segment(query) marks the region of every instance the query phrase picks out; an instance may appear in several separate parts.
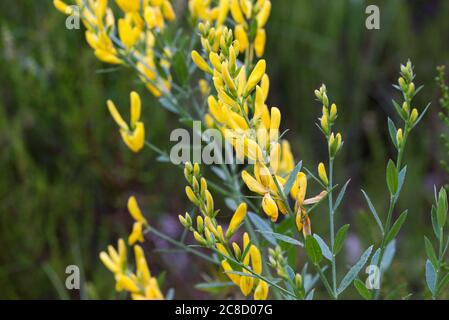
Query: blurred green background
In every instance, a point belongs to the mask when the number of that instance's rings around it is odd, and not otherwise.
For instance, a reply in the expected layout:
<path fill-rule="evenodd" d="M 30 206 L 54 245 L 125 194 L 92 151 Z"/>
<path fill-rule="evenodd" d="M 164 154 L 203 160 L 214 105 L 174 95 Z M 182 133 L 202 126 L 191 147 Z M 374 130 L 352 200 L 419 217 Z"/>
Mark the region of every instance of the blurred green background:
<path fill-rule="evenodd" d="M 126 208 L 126 199 L 135 193 L 149 220 L 174 236 L 179 232 L 177 216 L 186 206 L 182 173 L 171 165 L 158 162 L 150 151 L 132 155 L 123 144 L 105 106 L 108 97 L 126 108 L 130 90 L 137 89 L 144 100 L 144 119 L 149 139 L 161 148 L 169 147 L 169 128 L 179 126 L 175 116 L 169 114 L 144 90 L 129 69 L 112 70 L 95 59 L 80 30 L 66 30 L 64 23 L 65 17 L 52 8 L 51 1 L 27 1 L 0 2 L 0 242 L 0 298 L 117 298 L 112 277 L 98 260 L 98 253 L 120 236 L 125 236 L 131 224 Z M 310 169 L 325 158 L 324 142 L 314 123 L 321 111 L 314 99 L 313 90 L 326 82 L 331 100 L 338 104 L 340 117 L 338 127 L 345 139 L 344 152 L 337 163 L 337 181 L 342 184 L 348 177 L 352 178 L 345 204 L 340 211 L 339 222 L 351 223 L 352 236 L 346 251 L 348 259 L 376 237 L 374 223 L 368 213 L 360 191 L 362 187 L 368 191 L 381 213 L 386 205 L 384 170 L 388 159 L 393 153 L 388 137 L 386 117 L 396 117 L 390 99 L 399 97 L 391 85 L 398 79 L 399 64 L 411 59 L 417 74 L 416 83 L 426 85 L 415 101 L 420 111 L 429 101 L 433 101 L 430 111 L 411 138 L 407 151 L 408 176 L 399 208 L 409 208 L 409 219 L 400 237 L 397 257 L 388 276 L 400 285 L 398 298 L 413 292 L 412 298 L 426 297 L 424 286 L 424 252 L 423 235 L 431 233 L 429 210 L 434 184 L 440 186 L 448 181 L 438 163 L 445 156 L 439 142 L 439 135 L 443 129 L 438 119 L 438 91 L 434 83 L 436 65 L 449 64 L 449 2 L 444 0 L 386 1 L 337 0 L 273 0 L 273 10 L 267 29 L 267 62 L 272 85 L 268 104 L 280 107 L 296 159 L 302 159 Z M 196 298 L 204 295 L 190 287 L 203 278 L 202 268 L 183 254 L 175 254 L 178 264 L 170 263 L 170 255 L 155 252 L 151 257 L 151 264 L 156 273 L 165 269 L 168 286 L 177 287 L 176 298 Z M 66 265 L 77 264 L 82 268 L 83 282 L 81 291 L 67 292 L 64 286 Z M 381 11 L 381 30 L 365 29 L 365 9 L 368 4 L 378 4 Z M 314 219 L 314 229 L 326 231 L 326 219 Z M 166 245 L 151 238 L 146 244 L 149 250 Z"/>

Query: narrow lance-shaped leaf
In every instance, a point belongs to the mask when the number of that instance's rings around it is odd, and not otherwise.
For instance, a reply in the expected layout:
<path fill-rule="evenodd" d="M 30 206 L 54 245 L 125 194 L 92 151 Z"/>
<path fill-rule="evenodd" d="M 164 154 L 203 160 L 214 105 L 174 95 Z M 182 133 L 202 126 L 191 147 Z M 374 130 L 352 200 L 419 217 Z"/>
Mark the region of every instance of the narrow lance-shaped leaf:
<path fill-rule="evenodd" d="M 393 161 L 390 159 L 387 165 L 386 176 L 387 185 L 389 190 L 392 195 L 395 195 L 398 189 L 398 172 L 396 167 Z"/>
<path fill-rule="evenodd" d="M 366 263 L 371 253 L 373 246 L 370 246 L 362 255 L 358 262 L 352 267 L 344 277 L 341 282 L 337 291 L 338 293 L 339 294 L 343 292 L 352 282 L 357 276 L 360 271 Z"/>
<path fill-rule="evenodd" d="M 443 228 L 445 224 L 447 219 L 448 207 L 448 203 L 446 190 L 442 187 L 439 192 L 438 198 L 437 209 L 437 220 L 439 228 Z"/>
<path fill-rule="evenodd" d="M 375 208 L 370 199 L 364 190 L 361 190 L 367 202 L 368 206 L 378 225 L 380 229 L 382 234 L 384 234 L 384 230 L 383 225 L 379 217 Z"/>
<path fill-rule="evenodd" d="M 355 279 L 354 281 L 354 285 L 360 295 L 366 300 L 370 300 L 371 297 L 370 292 L 366 287 L 364 283 L 360 280 L 359 279 Z"/>
<path fill-rule="evenodd" d="M 351 179 L 349 179 L 342 188 L 339 193 L 336 199 L 334 206 L 334 213 L 337 210 L 342 201 L 346 191 L 347 187 L 350 182 Z"/>
<path fill-rule="evenodd" d="M 397 131 L 396 127 L 393 121 L 389 118 L 388 119 L 388 126 L 390 137 L 393 143 L 397 150 L 397 144 L 396 135 Z"/>
<path fill-rule="evenodd" d="M 332 254 L 328 246 L 325 242 L 318 234 L 314 234 L 313 236 L 317 241 L 321 249 L 323 256 L 330 261 L 332 261 Z"/>
<path fill-rule="evenodd" d="M 433 246 L 430 241 L 426 236 L 424 236 L 425 248 L 428 259 L 431 261 L 432 265 L 436 268 L 438 268 L 438 259 L 434 250 Z"/>
<path fill-rule="evenodd" d="M 436 272 L 430 260 L 427 260 L 426 263 L 426 270 L 425 274 L 426 278 L 426 282 L 429 288 L 433 295 L 435 295 L 436 284 L 437 280 L 436 276 Z"/>
<path fill-rule="evenodd" d="M 307 236 L 305 243 L 306 247 L 306 251 L 308 256 L 312 263 L 316 265 L 320 263 L 322 259 L 322 252 L 320 247 L 316 239 L 312 236 Z"/>
<path fill-rule="evenodd" d="M 344 225 L 337 231 L 334 244 L 333 249 L 334 256 L 335 255 L 337 255 L 340 251 L 341 250 L 344 243 L 346 237 L 347 231 L 350 225 L 348 224 Z"/>
<path fill-rule="evenodd" d="M 285 185 L 284 186 L 284 194 L 287 196 L 290 192 L 296 179 L 297 174 L 301 171 L 302 165 L 302 161 L 299 161 L 291 173 Z"/>
<path fill-rule="evenodd" d="M 408 210 L 405 210 L 399 217 L 393 225 L 387 235 L 385 239 L 385 244 L 387 244 L 396 237 L 406 219 L 408 212 Z"/>

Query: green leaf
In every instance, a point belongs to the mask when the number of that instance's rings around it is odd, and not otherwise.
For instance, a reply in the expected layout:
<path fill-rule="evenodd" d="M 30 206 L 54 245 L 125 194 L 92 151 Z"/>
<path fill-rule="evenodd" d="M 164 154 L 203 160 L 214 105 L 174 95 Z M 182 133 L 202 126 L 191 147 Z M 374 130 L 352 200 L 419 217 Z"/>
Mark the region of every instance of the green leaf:
<path fill-rule="evenodd" d="M 387 165 L 386 176 L 387 185 L 389 190 L 392 195 L 396 194 L 398 190 L 398 172 L 396 167 L 393 161 L 390 159 Z"/>
<path fill-rule="evenodd" d="M 402 226 L 402 225 L 406 219 L 408 212 L 408 210 L 405 210 L 399 217 L 395 222 L 388 233 L 385 239 L 385 244 L 387 244 L 396 237 Z"/>
<path fill-rule="evenodd" d="M 205 283 L 200 283 L 195 285 L 195 288 L 200 290 L 207 291 L 214 291 L 222 290 L 223 288 L 235 286 L 233 282 L 207 282 Z"/>
<path fill-rule="evenodd" d="M 428 259 L 426 262 L 426 269 L 425 274 L 426 278 L 426 282 L 428 286 L 428 287 L 432 293 L 432 295 L 435 295 L 436 283 L 437 281 L 436 272 L 430 260 Z"/>
<path fill-rule="evenodd" d="M 393 121 L 389 118 L 388 119 L 388 126 L 390 137 L 393 143 L 397 150 L 397 142 L 396 138 L 397 130 L 395 125 Z"/>
<path fill-rule="evenodd" d="M 348 224 L 344 225 L 338 230 L 338 231 L 336 235 L 334 244 L 333 249 L 334 256 L 335 255 L 337 255 L 340 251 L 342 248 L 346 237 L 347 231 L 350 225 Z"/>
<path fill-rule="evenodd" d="M 431 218 L 433 230 L 436 237 L 439 241 L 440 235 L 437 219 L 437 210 L 435 206 L 432 206 L 431 213 Z"/>
<path fill-rule="evenodd" d="M 437 220 L 439 228 L 443 228 L 446 222 L 448 210 L 448 203 L 446 190 L 442 187 L 439 192 L 438 198 L 437 211 Z"/>
<path fill-rule="evenodd" d="M 323 256 L 330 261 L 332 261 L 332 254 L 328 246 L 325 242 L 318 234 L 314 234 L 313 236 L 317 241 L 321 249 Z"/>
<path fill-rule="evenodd" d="M 396 195 L 397 196 L 399 195 L 402 189 L 403 185 L 404 184 L 407 171 L 407 166 L 406 166 L 399 172 L 398 177 L 398 189 Z"/>
<path fill-rule="evenodd" d="M 351 180 L 352 179 L 349 179 L 342 188 L 339 193 L 336 199 L 334 206 L 334 213 L 337 210 L 342 201 L 346 191 L 348 185 Z"/>
<path fill-rule="evenodd" d="M 309 235 L 306 239 L 305 243 L 307 255 L 313 264 L 318 265 L 322 259 L 322 252 L 320 247 L 317 241 L 314 237 Z"/>
<path fill-rule="evenodd" d="M 354 281 L 354 285 L 360 295 L 366 300 L 370 300 L 371 296 L 370 292 L 366 287 L 364 283 L 360 280 L 359 279 L 355 279 Z"/>
<path fill-rule="evenodd" d="M 340 294 L 348 287 L 357 276 L 360 271 L 366 263 L 370 255 L 373 248 L 373 246 L 370 246 L 362 255 L 358 262 L 352 267 L 344 277 L 341 282 L 337 291 L 339 295 Z"/>
<path fill-rule="evenodd" d="M 429 259 L 434 267 L 434 268 L 438 268 L 438 259 L 434 250 L 433 246 L 430 241 L 426 236 L 424 236 L 425 248 L 428 259 Z"/>
<path fill-rule="evenodd" d="M 408 117 L 406 113 L 402 108 L 396 101 L 392 100 L 392 102 L 399 116 L 405 121 L 407 121 Z"/>
<path fill-rule="evenodd" d="M 159 99 L 159 103 L 162 104 L 160 105 L 169 111 L 174 113 L 177 114 L 179 113 L 178 109 L 174 101 L 171 100 L 165 97 L 163 97 Z"/>
<path fill-rule="evenodd" d="M 443 277 L 438 285 L 437 294 L 439 294 L 444 288 L 448 283 L 449 281 L 449 273 L 448 273 Z"/>
<path fill-rule="evenodd" d="M 414 124 L 412 128 L 413 129 L 422 119 L 427 112 L 431 104 L 432 103 L 428 103 L 428 105 L 426 107 L 421 113 Z"/>
<path fill-rule="evenodd" d="M 271 236 L 276 239 L 290 244 L 302 247 L 305 245 L 303 243 L 293 238 L 279 233 L 266 231 L 259 230 L 255 230 L 258 232 L 262 234 L 264 233 L 268 233 L 269 236 Z"/>
<path fill-rule="evenodd" d="M 384 229 L 381 221 L 379 217 L 375 208 L 370 199 L 364 190 L 361 190 L 366 200 L 370 210 L 376 221 L 380 229 L 382 234 L 384 234 Z"/>
<path fill-rule="evenodd" d="M 273 231 L 271 227 L 268 223 L 268 222 L 259 217 L 258 215 L 252 212 L 248 212 L 248 216 L 250 220 L 258 230 L 262 231 L 261 233 L 264 238 L 273 245 L 277 245 L 276 239 L 272 236 L 270 235 L 274 232 Z"/>
<path fill-rule="evenodd" d="M 186 84 L 188 80 L 188 75 L 189 77 L 186 61 L 187 60 L 184 56 L 183 52 L 181 50 L 177 51 L 173 57 L 173 66 L 176 77 L 182 85 Z"/>
<path fill-rule="evenodd" d="M 295 167 L 290 174 L 289 178 L 284 186 L 284 193 L 287 197 L 288 196 L 295 181 L 297 175 L 300 171 L 302 167 L 302 161 L 301 161 L 297 163 Z"/>

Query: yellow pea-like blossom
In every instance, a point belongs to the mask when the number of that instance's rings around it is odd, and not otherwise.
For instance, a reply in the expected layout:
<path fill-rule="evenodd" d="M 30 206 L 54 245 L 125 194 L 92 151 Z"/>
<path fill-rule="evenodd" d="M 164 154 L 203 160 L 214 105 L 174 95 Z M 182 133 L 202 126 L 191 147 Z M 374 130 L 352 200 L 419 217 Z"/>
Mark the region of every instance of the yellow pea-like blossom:
<path fill-rule="evenodd" d="M 255 50 L 256 54 L 258 57 L 262 57 L 264 54 L 266 42 L 266 33 L 264 29 L 258 29 L 256 35 L 254 43 Z"/>
<path fill-rule="evenodd" d="M 139 242 L 143 243 L 144 241 L 144 237 L 142 231 L 142 223 L 138 222 L 136 222 L 133 224 L 133 228 L 131 233 L 128 238 L 128 243 L 131 245 L 136 244 L 134 243 Z"/>
<path fill-rule="evenodd" d="M 266 300 L 268 296 L 268 288 L 269 290 L 268 284 L 264 281 L 259 281 L 259 283 L 256 288 L 254 294 L 254 299 L 257 300 Z"/>
<path fill-rule="evenodd" d="M 120 129 L 120 133 L 124 142 L 131 150 L 135 152 L 139 152 L 143 148 L 145 141 L 145 131 L 143 122 L 140 121 L 141 106 L 141 102 L 140 97 L 136 92 L 131 92 L 130 96 L 131 104 L 131 117 L 130 126 L 124 121 L 117 109 L 114 103 L 110 100 L 107 101 L 107 105 L 111 115 Z"/>
<path fill-rule="evenodd" d="M 235 232 L 240 226 L 243 222 L 246 216 L 247 211 L 247 207 L 246 203 L 241 203 L 237 209 L 236 210 L 230 222 L 228 229 L 226 233 L 226 238 L 229 239 Z"/>
<path fill-rule="evenodd" d="M 133 217 L 136 222 L 139 222 L 144 225 L 148 225 L 148 223 L 147 221 L 142 214 L 135 197 L 134 196 L 130 196 L 132 197 L 129 197 L 127 205 L 129 213 Z"/>

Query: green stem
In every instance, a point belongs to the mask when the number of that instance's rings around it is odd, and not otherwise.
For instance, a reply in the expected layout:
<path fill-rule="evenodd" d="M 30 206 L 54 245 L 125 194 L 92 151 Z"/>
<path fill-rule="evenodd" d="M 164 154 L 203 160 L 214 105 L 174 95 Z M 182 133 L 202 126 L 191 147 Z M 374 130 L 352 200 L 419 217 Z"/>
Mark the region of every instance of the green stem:
<path fill-rule="evenodd" d="M 168 236 L 162 233 L 153 227 L 149 226 L 144 230 L 144 234 L 148 233 L 152 233 L 158 237 L 178 247 L 207 261 L 215 264 L 219 265 L 219 262 L 209 256 L 186 245 L 185 244 L 175 240 Z"/>
<path fill-rule="evenodd" d="M 332 249 L 334 247 L 335 237 L 334 211 L 332 189 L 333 191 L 333 163 L 334 159 L 330 156 L 329 152 L 329 175 L 328 198 L 329 209 L 330 237 L 330 245 Z M 332 253 L 332 262 L 331 260 L 332 268 L 332 284 L 334 296 L 336 299 L 338 298 L 337 287 L 336 260 L 335 255 L 336 254 Z"/>
<path fill-rule="evenodd" d="M 325 287 L 329 294 L 333 299 L 337 299 L 337 298 L 326 277 L 319 265 L 315 265 L 315 269 L 316 268 L 320 278 L 322 281 Z"/>

